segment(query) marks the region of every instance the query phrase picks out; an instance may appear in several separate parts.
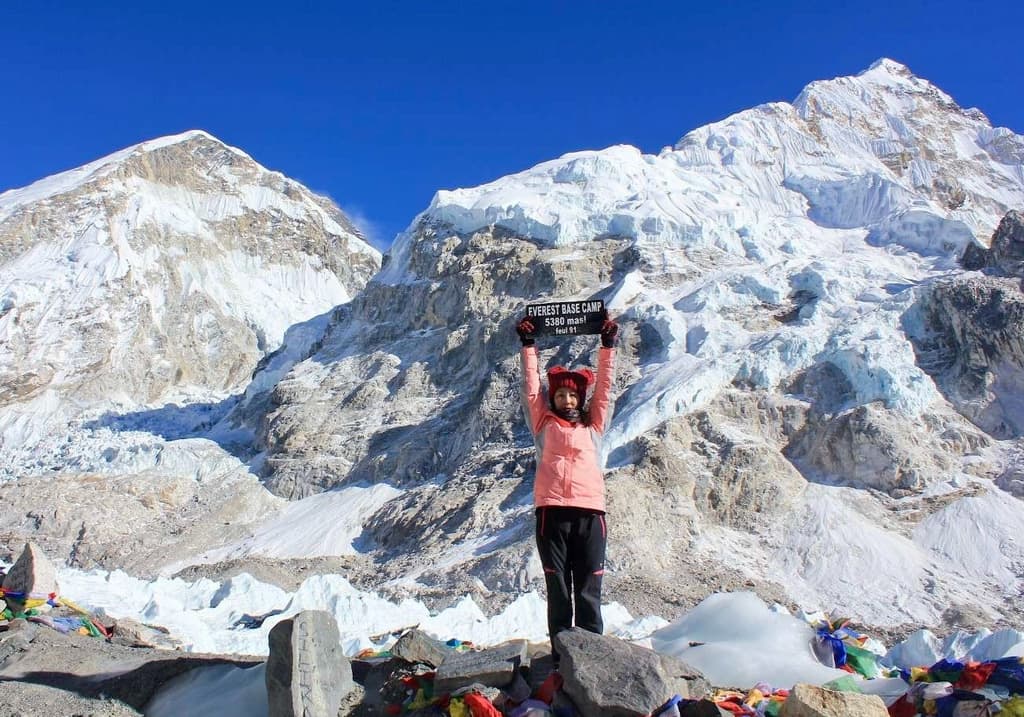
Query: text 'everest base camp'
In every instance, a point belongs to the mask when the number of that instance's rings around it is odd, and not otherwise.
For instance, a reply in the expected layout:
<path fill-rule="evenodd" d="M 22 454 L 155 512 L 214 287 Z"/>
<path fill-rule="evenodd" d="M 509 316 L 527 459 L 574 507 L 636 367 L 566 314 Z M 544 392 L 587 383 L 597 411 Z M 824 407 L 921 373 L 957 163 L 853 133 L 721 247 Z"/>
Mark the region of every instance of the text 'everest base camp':
<path fill-rule="evenodd" d="M 200 130 L 150 141 L 0 196 L 0 553 L 4 560 L 0 708 L 3 714 L 178 715 L 918 715 L 1024 715 L 1024 214 L 1024 137 L 991 124 L 897 62 L 882 59 L 857 76 L 810 83 L 792 103 L 768 103 L 692 131 L 654 156 L 628 146 L 572 153 L 478 187 L 439 192 L 382 257 L 333 203 Z M 544 574 L 534 541 L 534 444 L 521 411 L 518 324 L 529 304 L 602 302 L 619 326 L 613 414 L 602 443 L 608 530 L 602 608 L 604 635 L 571 628 L 548 643 Z M 596 335 L 538 336 L 539 367 L 595 365 Z"/>

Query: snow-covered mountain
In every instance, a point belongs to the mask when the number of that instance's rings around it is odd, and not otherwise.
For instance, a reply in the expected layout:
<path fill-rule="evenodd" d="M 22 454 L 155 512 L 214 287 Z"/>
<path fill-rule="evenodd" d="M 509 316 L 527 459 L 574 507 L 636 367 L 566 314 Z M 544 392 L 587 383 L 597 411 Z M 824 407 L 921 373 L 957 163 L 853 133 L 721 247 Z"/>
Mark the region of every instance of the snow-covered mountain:
<path fill-rule="evenodd" d="M 329 558 L 357 585 L 444 601 L 466 593 L 496 605 L 543 583 L 532 545 L 531 445 L 519 414 L 516 319 L 533 300 L 603 298 L 623 325 L 615 417 L 607 445 L 610 541 L 606 592 L 635 612 L 665 614 L 721 589 L 754 589 L 764 597 L 813 609 L 837 609 L 873 626 L 1023 623 L 1018 597 L 1024 585 L 1022 417 L 1024 302 L 1018 280 L 964 269 L 964 251 L 982 256 L 1004 214 L 1024 207 L 1024 137 L 991 124 L 897 63 L 883 59 L 858 76 L 813 83 L 792 103 L 765 104 L 692 132 L 654 157 L 629 147 L 573 153 L 479 187 L 441 192 L 397 239 L 379 274 L 320 322 L 298 324 L 237 401 L 211 408 L 209 438 L 230 449 L 274 492 L 299 504 L 259 498 L 210 518 L 197 508 L 192 522 L 228 519 L 231 535 L 199 531 L 171 557 L 148 553 L 138 568 L 229 573 L 242 564 L 290 564 L 302 547 L 281 537 L 289 523 L 307 540 L 308 557 Z M 128 429 L 149 429 L 159 450 L 211 451 L 219 447 L 198 437 L 194 408 L 90 425 L 90 440 Z M 541 342 L 544 362 L 587 363 L 594 338 Z M 84 438 L 74 434 L 63 452 L 46 454 L 62 474 L 81 470 L 65 454 L 81 455 Z M 52 529 L 9 510 L 18 537 Z M 90 549 L 92 537 L 64 529 L 76 555 Z M 115 566 L 115 552 L 92 550 L 93 557 Z M 110 471 L 90 464 L 101 485 Z M 1014 233 L 1012 216 L 999 231 Z"/>
<path fill-rule="evenodd" d="M 19 524 L 27 509 L 36 524 L 55 533 L 107 533 L 62 507 L 73 493 L 95 500 L 98 516 L 125 534 L 155 519 L 133 509 L 138 501 L 182 511 L 194 494 L 195 476 L 239 474 L 258 496 L 264 492 L 246 468 L 219 447 L 165 440 L 196 435 L 196 424 L 213 423 L 247 387 L 255 370 L 290 336 L 291 350 L 302 350 L 300 337 L 327 323 L 327 313 L 356 294 L 380 266 L 380 257 L 334 204 L 205 133 L 194 131 L 138 144 L 79 168 L 0 195 L 0 476 L 16 479 L 34 494 L 35 510 L 19 499 L 8 506 Z M 149 471 L 161 474 L 161 481 L 136 480 Z"/>
<path fill-rule="evenodd" d="M 615 419 L 608 446 L 611 541 L 609 594 L 640 611 L 696 601 L 710 590 L 754 585 L 765 597 L 845 610 L 873 624 L 943 621 L 982 611 L 981 622 L 1016 612 L 1003 601 L 1021 587 L 1020 504 L 992 482 L 1016 466 L 1019 430 L 995 434 L 968 419 L 929 353 L 938 340 L 950 361 L 967 349 L 934 320 L 935 294 L 966 276 L 957 259 L 972 242 L 987 244 L 1006 211 L 1024 206 L 1024 138 L 990 124 L 899 64 L 883 59 L 858 76 L 811 84 L 792 104 L 770 103 L 691 132 L 655 157 L 629 147 L 574 153 L 476 188 L 441 192 L 394 245 L 383 269 L 345 310 L 316 355 L 296 366 L 272 391 L 271 412 L 256 417 L 268 486 L 293 499 L 334 486 L 365 482 L 403 489 L 365 521 L 364 543 L 376 572 L 414 590 L 516 591 L 540 583 L 531 543 L 530 452 L 517 401 L 514 321 L 530 300 L 604 298 L 625 326 Z M 1005 398 L 1019 393 L 1020 353 L 991 354 L 992 391 Z M 999 511 L 1006 519 L 990 523 L 968 555 L 951 548 L 946 535 Z M 543 344 L 545 361 L 589 361 L 594 339 Z M 997 286 L 1010 302 L 1016 288 Z"/>

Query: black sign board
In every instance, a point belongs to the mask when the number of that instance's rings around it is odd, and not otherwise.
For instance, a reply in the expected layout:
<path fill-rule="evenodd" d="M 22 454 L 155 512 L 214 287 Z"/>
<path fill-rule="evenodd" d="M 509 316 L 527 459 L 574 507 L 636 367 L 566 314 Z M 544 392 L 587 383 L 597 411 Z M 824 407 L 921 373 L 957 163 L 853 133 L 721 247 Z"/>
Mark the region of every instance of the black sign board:
<path fill-rule="evenodd" d="M 526 314 L 534 325 L 536 335 L 580 335 L 600 333 L 606 314 L 603 300 L 590 300 L 586 301 L 536 304 L 527 306 Z"/>

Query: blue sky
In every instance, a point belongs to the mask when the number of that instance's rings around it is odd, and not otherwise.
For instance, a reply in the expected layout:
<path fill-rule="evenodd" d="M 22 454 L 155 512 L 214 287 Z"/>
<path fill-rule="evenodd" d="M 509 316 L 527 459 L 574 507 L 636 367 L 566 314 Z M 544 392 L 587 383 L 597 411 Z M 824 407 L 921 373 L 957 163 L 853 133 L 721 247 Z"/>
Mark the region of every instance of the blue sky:
<path fill-rule="evenodd" d="M 765 101 L 792 100 L 807 82 L 860 72 L 881 56 L 892 57 L 949 93 L 960 105 L 980 107 L 993 123 L 1024 133 L 1024 54 L 1013 39 L 1024 25 L 1024 2 L 890 2 L 867 5 L 839 2 L 521 2 L 266 2 L 45 2 L 6 2 L 0 17 L 0 99 L 0 191 L 21 186 L 147 139 L 200 127 L 334 200 L 368 230 L 376 246 L 383 247 L 428 204 L 435 190 L 477 185 L 571 151 L 628 143 L 654 153 L 694 128 Z"/>

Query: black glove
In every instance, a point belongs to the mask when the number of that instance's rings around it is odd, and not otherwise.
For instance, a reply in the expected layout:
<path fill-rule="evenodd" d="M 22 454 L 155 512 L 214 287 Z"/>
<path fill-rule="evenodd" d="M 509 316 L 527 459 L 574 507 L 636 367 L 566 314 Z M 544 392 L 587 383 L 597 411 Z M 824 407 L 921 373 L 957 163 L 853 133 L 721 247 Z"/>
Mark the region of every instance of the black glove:
<path fill-rule="evenodd" d="M 515 328 L 523 347 L 534 345 L 535 341 L 534 332 L 535 332 L 535 328 L 529 317 L 521 319 Z"/>
<path fill-rule="evenodd" d="M 600 333 L 602 346 L 606 348 L 613 348 L 616 343 L 619 328 L 617 323 L 610 319 L 604 319 Z"/>

